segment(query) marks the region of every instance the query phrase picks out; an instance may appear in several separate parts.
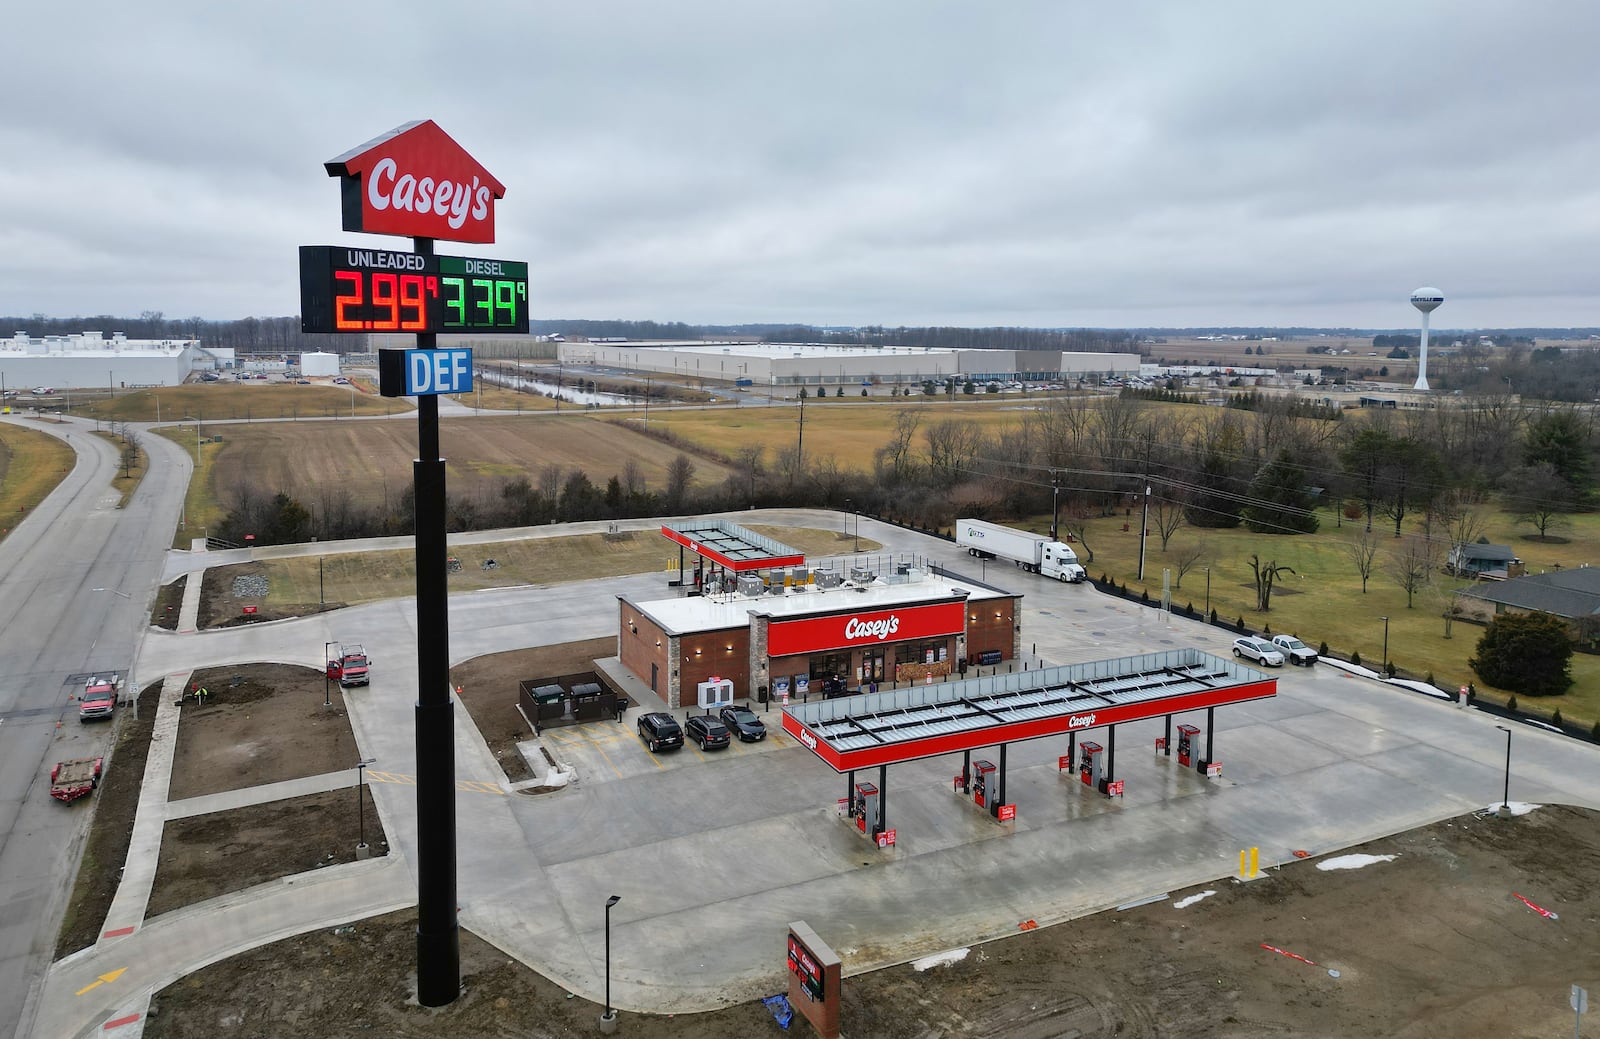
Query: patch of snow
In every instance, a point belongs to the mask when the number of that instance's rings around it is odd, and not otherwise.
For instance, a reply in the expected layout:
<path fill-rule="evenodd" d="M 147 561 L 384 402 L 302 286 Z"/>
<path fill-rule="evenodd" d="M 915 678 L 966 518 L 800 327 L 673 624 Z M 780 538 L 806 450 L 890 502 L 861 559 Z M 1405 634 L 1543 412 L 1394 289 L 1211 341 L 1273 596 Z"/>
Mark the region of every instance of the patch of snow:
<path fill-rule="evenodd" d="M 1456 699 L 1455 694 L 1447 693 L 1427 683 L 1400 679 L 1389 679 L 1387 684 L 1399 686 L 1439 698 L 1451 701 Z"/>
<path fill-rule="evenodd" d="M 1173 909 L 1184 909 L 1203 900 L 1208 897 L 1215 895 L 1217 891 L 1208 889 L 1204 891 L 1184 898 L 1173 903 Z"/>
<path fill-rule="evenodd" d="M 1326 871 L 1359 869 L 1376 863 L 1392 861 L 1397 855 L 1380 855 L 1350 854 L 1323 860 L 1317 863 L 1317 869 Z"/>
<path fill-rule="evenodd" d="M 1542 805 L 1520 802 L 1507 802 L 1509 812 L 1514 816 L 1519 816 L 1527 814 Z M 1484 810 L 1489 813 L 1497 813 L 1502 805 L 1499 801 L 1487 806 Z"/>
<path fill-rule="evenodd" d="M 924 957 L 911 962 L 911 967 L 919 973 L 935 967 L 953 964 L 965 959 L 969 952 L 969 948 L 960 948 Z"/>
<path fill-rule="evenodd" d="M 1543 729 L 1560 734 L 1566 735 L 1562 729 L 1551 724 L 1525 717 L 1517 719 L 1525 724 Z"/>

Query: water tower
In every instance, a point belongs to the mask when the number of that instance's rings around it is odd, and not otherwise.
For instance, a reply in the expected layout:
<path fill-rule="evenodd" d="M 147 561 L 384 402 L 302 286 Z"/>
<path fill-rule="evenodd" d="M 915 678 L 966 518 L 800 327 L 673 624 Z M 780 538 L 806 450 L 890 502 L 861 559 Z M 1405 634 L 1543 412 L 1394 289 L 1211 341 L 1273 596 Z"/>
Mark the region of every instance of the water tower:
<path fill-rule="evenodd" d="M 1418 391 L 1429 391 L 1427 378 L 1427 357 L 1429 326 L 1429 314 L 1444 302 L 1444 298 L 1439 289 L 1431 287 L 1420 287 L 1411 294 L 1411 303 L 1422 313 L 1418 375 L 1414 387 Z"/>

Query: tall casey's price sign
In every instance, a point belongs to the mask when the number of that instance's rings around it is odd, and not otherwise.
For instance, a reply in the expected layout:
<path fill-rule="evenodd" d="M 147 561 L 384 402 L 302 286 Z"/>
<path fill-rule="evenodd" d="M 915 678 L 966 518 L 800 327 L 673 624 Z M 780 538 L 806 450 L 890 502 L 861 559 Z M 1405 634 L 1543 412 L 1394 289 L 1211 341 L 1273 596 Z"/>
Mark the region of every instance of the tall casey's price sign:
<path fill-rule="evenodd" d="M 324 164 L 328 175 L 340 178 L 343 230 L 413 237 L 413 252 L 347 246 L 306 246 L 300 250 L 303 331 L 337 333 L 414 332 L 416 349 L 379 352 L 379 393 L 417 398 L 419 447 L 414 465 L 418 696 L 415 709 L 418 907 L 416 996 L 422 1006 L 437 1007 L 454 1002 L 460 991 L 456 850 L 455 777 L 446 574 L 445 467 L 439 452 L 438 395 L 471 390 L 471 350 L 438 348 L 437 333 L 527 332 L 527 264 L 511 261 L 434 255 L 434 240 L 493 243 L 495 203 L 504 196 L 504 186 L 431 120 L 403 125 Z"/>

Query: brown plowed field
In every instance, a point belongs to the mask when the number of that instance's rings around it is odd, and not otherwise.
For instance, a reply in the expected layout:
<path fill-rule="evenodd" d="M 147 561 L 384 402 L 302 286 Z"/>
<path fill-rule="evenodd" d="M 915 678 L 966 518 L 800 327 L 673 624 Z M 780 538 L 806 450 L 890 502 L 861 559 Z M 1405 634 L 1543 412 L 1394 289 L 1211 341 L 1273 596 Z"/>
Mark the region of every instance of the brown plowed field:
<path fill-rule="evenodd" d="M 318 500 L 320 490 L 346 489 L 354 504 L 371 505 L 396 500 L 412 482 L 412 461 L 416 457 L 417 433 L 414 422 L 400 421 L 288 422 L 230 425 L 223 428 L 224 443 L 211 469 L 218 493 L 224 497 L 243 475 L 268 495 L 283 491 L 306 503 Z M 492 491 L 503 479 L 525 476 L 537 485 L 539 471 L 549 464 L 586 471 L 592 483 L 603 490 L 610 477 L 620 474 L 629 457 L 635 459 L 649 488 L 659 491 L 666 485 L 666 469 L 682 450 L 605 422 L 580 417 L 568 419 L 528 415 L 441 419 L 441 453 L 447 458 L 447 485 L 451 494 L 464 497 Z M 723 467 L 694 456 L 694 486 L 722 483 L 729 472 Z"/>

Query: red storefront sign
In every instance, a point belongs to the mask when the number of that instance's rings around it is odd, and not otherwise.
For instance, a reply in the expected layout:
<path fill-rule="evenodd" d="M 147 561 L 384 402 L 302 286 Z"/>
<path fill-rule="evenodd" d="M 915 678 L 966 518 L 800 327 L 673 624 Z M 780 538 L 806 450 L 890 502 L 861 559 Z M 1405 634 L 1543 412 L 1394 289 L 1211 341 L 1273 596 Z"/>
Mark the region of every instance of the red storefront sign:
<path fill-rule="evenodd" d="M 903 607 L 770 623 L 768 635 L 768 656 L 778 657 L 960 634 L 965 630 L 965 605 L 960 601 L 930 605 Z"/>
<path fill-rule="evenodd" d="M 505 187 L 435 123 L 429 120 L 407 123 L 324 164 L 329 175 L 341 177 L 343 230 L 468 242 L 494 242 L 494 201 L 504 196 Z"/>

